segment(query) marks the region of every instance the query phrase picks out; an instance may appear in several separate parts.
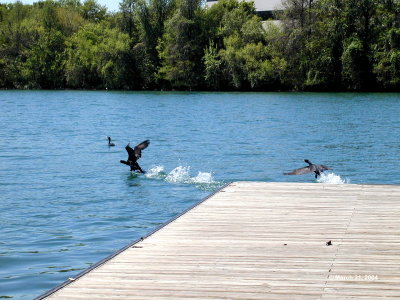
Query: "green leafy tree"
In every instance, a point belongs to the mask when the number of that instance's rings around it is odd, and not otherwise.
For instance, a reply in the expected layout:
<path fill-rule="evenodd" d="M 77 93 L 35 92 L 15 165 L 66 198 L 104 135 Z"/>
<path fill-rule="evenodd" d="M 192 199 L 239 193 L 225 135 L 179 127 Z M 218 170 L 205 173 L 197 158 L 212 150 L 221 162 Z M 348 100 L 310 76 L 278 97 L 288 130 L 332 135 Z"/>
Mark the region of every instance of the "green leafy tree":
<path fill-rule="evenodd" d="M 282 22 L 282 26 L 285 32 L 286 38 L 286 42 L 285 46 L 282 50 L 287 61 L 287 77 L 286 81 L 296 90 L 303 90 L 309 70 L 309 57 L 310 53 L 307 50 L 307 44 L 310 40 L 315 29 L 314 26 L 315 14 L 313 10 L 314 2 L 311 0 L 284 0 L 283 5 L 284 9 L 280 16 Z"/>
<path fill-rule="evenodd" d="M 348 89 L 358 90 L 362 88 L 364 84 L 364 75 L 360 67 L 363 62 L 365 62 L 364 51 L 361 41 L 357 38 L 353 38 L 346 43 L 344 51 L 342 57 L 343 70 L 342 72 L 343 76 L 343 80 Z"/>
<path fill-rule="evenodd" d="M 241 88 L 245 79 L 243 60 L 239 51 L 245 44 L 243 37 L 243 30 L 244 25 L 254 14 L 255 10 L 252 3 L 243 2 L 239 2 L 235 0 L 221 0 L 210 8 L 206 13 L 205 18 L 216 30 L 208 30 L 210 42 L 209 47 L 205 49 L 205 54 L 203 61 L 206 71 L 205 76 L 208 87 L 216 88 L 222 84 L 224 88 Z M 261 22 L 257 19 L 256 23 L 257 31 L 261 28 Z M 250 32 L 247 29 L 247 35 Z M 217 76 L 222 78 L 218 80 Z"/>
<path fill-rule="evenodd" d="M 126 58 L 129 54 L 129 38 L 127 34 L 122 33 L 114 28 L 109 28 L 102 22 L 97 24 L 89 24 L 83 27 L 67 41 L 66 80 L 68 85 L 75 88 L 100 88 L 123 89 L 131 87 L 129 78 L 126 77 Z"/>
<path fill-rule="evenodd" d="M 374 72 L 377 76 L 377 80 L 381 86 L 387 89 L 394 90 L 398 90 L 400 87 L 400 29 L 396 28 L 392 28 L 387 34 L 387 46 L 380 50 L 375 53 L 375 59 Z"/>
<path fill-rule="evenodd" d="M 14 4 L 10 4 L 6 6 L 2 6 L 2 20 L 0 28 L 0 51 L 3 68 L 3 74 L 5 74 L 4 83 L 5 87 L 18 88 L 24 88 L 24 83 L 21 74 L 21 66 L 25 61 L 27 52 L 37 40 L 39 35 L 38 22 L 29 17 L 30 13 L 28 6 L 23 5 L 20 1 Z"/>
<path fill-rule="evenodd" d="M 63 67 L 64 57 L 64 37 L 61 32 L 54 30 L 49 30 L 41 34 L 38 40 L 29 51 L 26 51 L 26 61 L 21 66 L 21 74 L 26 87 L 33 88 L 43 88 L 47 89 L 64 87 L 64 82 L 63 77 L 64 71 Z"/>
<path fill-rule="evenodd" d="M 138 66 L 142 74 L 144 80 L 143 85 L 147 87 L 154 87 L 157 83 L 157 72 L 161 65 L 161 63 L 157 48 L 158 44 L 164 33 L 165 25 L 166 20 L 171 16 L 176 2 L 172 0 L 152 0 L 148 2 L 139 2 L 138 8 L 139 30 L 139 42 L 135 49 L 139 60 Z"/>
<path fill-rule="evenodd" d="M 377 78 L 377 81 L 380 87 L 389 90 L 400 90 L 400 23 L 399 19 L 400 13 L 400 2 L 398 1 L 389 0 L 381 2 L 377 9 L 380 16 L 380 27 L 384 29 L 378 33 L 378 38 L 376 43 L 373 47 L 374 51 L 374 60 L 373 71 Z"/>
<path fill-rule="evenodd" d="M 78 9 L 62 7 L 57 7 L 56 11 L 58 19 L 60 31 L 66 36 L 70 36 L 74 33 L 78 31 L 87 21 L 85 20 L 81 14 Z"/>
<path fill-rule="evenodd" d="M 106 19 L 107 17 L 107 11 L 106 7 L 101 5 L 95 0 L 85 0 L 80 8 L 83 18 L 91 22 L 100 22 Z"/>
<path fill-rule="evenodd" d="M 220 89 L 222 80 L 222 62 L 218 52 L 218 50 L 214 43 L 211 41 L 209 46 L 205 50 L 204 59 L 203 57 L 205 69 L 205 80 L 208 87 L 214 90 Z"/>
<path fill-rule="evenodd" d="M 124 0 L 120 3 L 121 19 L 121 28 L 123 32 L 128 34 L 128 35 L 132 40 L 137 38 L 137 25 L 135 19 L 137 5 L 138 1 L 136 0 Z"/>
<path fill-rule="evenodd" d="M 159 48 L 162 65 L 160 69 L 160 78 L 169 82 L 172 88 L 185 89 L 197 89 L 201 87 L 203 83 L 202 73 L 203 69 L 202 59 L 204 54 L 204 50 L 206 41 L 201 31 L 200 0 L 181 0 L 178 8 L 172 17 L 166 23 L 165 33 L 162 41 L 159 45 Z"/>
<path fill-rule="evenodd" d="M 306 90 L 345 90 L 358 91 L 375 89 L 400 91 L 400 1 L 394 0 L 284 0 L 284 11 L 279 13 L 279 21 L 262 21 L 256 15 L 254 5 L 251 1 L 221 0 L 207 9 L 202 0 L 121 0 L 120 11 L 111 13 L 95 0 L 40 0 L 31 5 L 25 5 L 20 2 L 9 4 L 0 4 L 0 88 L 64 88 L 165 89 L 260 90 L 283 89 Z"/>
<path fill-rule="evenodd" d="M 206 49 L 204 58 L 205 72 L 205 76 L 209 87 L 218 88 L 222 85 L 226 88 L 245 89 L 266 89 L 270 88 L 274 85 L 279 87 L 281 79 L 286 68 L 286 61 L 277 55 L 277 48 L 272 45 L 279 34 L 278 28 L 270 24 L 265 26 L 267 29 L 264 28 L 259 17 L 255 16 L 255 9 L 252 3 L 226 0 L 214 5 L 211 9 L 209 13 L 213 15 L 218 15 L 220 19 L 219 28 L 214 41 L 210 41 L 210 46 Z M 220 50 L 215 45 L 218 43 L 222 44 Z M 217 78 L 222 78 L 227 80 L 222 81 Z"/>
<path fill-rule="evenodd" d="M 343 42 L 345 35 L 345 26 L 342 13 L 344 5 L 343 1 L 339 0 L 321 0 L 316 2 L 313 11 L 315 15 L 311 33 L 304 45 L 304 51 L 307 63 L 305 85 L 306 89 L 319 90 L 342 90 L 342 64 Z"/>

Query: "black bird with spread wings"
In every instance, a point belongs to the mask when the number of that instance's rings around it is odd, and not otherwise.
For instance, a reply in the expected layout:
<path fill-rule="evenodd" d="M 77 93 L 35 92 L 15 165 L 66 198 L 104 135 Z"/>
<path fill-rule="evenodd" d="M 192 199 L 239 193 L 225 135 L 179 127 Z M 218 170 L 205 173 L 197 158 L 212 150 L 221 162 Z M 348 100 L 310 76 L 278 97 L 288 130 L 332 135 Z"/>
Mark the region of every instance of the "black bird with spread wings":
<path fill-rule="evenodd" d="M 128 161 L 120 160 L 121 164 L 122 163 L 130 166 L 130 170 L 133 171 L 138 171 L 141 173 L 146 173 L 141 168 L 137 162 L 137 161 L 141 156 L 141 151 L 146 148 L 147 148 L 150 143 L 150 140 L 146 140 L 141 143 L 135 146 L 134 149 L 131 148 L 129 142 L 128 144 L 125 148 L 128 153 Z"/>
<path fill-rule="evenodd" d="M 325 171 L 326 170 L 332 170 L 332 169 L 324 165 L 319 165 L 313 164 L 307 159 L 303 160 L 309 165 L 302 168 L 296 169 L 290 172 L 286 173 L 283 174 L 286 175 L 300 175 L 314 172 L 315 174 L 315 178 L 316 178 L 321 175 L 321 173 Z"/>

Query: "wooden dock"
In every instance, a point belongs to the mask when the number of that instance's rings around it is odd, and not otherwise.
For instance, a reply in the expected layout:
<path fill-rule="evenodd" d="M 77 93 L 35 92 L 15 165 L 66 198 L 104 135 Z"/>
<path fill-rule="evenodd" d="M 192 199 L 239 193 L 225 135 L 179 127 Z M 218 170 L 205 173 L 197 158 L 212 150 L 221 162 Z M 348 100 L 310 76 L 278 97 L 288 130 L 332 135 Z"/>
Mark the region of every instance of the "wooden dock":
<path fill-rule="evenodd" d="M 36 299 L 58 299 L 201 299 L 381 299 L 400 299 L 400 185 L 357 185 L 351 184 L 335 185 L 311 183 L 284 183 L 234 182 L 143 240 L 131 245 L 112 258 L 100 263 L 80 277 Z"/>

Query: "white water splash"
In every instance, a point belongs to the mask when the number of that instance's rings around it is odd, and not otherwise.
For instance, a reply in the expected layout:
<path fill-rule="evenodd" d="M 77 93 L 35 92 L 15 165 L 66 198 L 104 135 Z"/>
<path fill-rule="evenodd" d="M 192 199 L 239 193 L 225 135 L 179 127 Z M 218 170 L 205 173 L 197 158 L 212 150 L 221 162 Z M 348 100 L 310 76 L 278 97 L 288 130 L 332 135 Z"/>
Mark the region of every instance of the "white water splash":
<path fill-rule="evenodd" d="M 194 183 L 206 184 L 210 184 L 215 183 L 215 182 L 211 173 L 205 172 L 198 172 L 198 174 L 196 177 L 192 177 L 191 180 Z"/>
<path fill-rule="evenodd" d="M 203 172 L 199 171 L 196 177 L 190 177 L 190 166 L 178 166 L 168 173 L 165 170 L 164 166 L 154 166 L 146 172 L 145 177 L 153 179 L 160 179 L 170 183 L 193 184 L 199 188 L 205 190 L 213 190 L 222 185 L 222 182 L 215 181 L 211 172 Z"/>
<path fill-rule="evenodd" d="M 156 166 L 154 167 L 153 167 L 149 170 L 146 172 L 145 177 L 150 178 L 161 178 L 165 177 L 164 166 Z"/>
<path fill-rule="evenodd" d="M 167 182 L 178 183 L 188 183 L 190 179 L 189 170 L 190 172 L 190 167 L 179 166 L 174 169 L 167 175 L 165 179 Z"/>
<path fill-rule="evenodd" d="M 350 183 L 350 180 L 345 178 L 344 179 L 340 177 L 340 176 L 333 173 L 321 173 L 321 175 L 316 181 L 320 183 L 335 184 L 346 184 Z"/>

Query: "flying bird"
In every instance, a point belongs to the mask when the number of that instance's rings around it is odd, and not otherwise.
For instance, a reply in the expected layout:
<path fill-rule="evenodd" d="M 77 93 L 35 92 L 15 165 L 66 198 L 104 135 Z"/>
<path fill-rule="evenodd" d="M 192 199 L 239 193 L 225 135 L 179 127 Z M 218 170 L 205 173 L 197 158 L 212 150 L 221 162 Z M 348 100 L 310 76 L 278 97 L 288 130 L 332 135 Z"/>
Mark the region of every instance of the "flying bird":
<path fill-rule="evenodd" d="M 115 144 L 111 142 L 111 137 L 110 136 L 106 137 L 108 138 L 108 146 L 115 146 Z"/>
<path fill-rule="evenodd" d="M 283 174 L 286 175 L 300 175 L 314 172 L 315 174 L 315 178 L 316 178 L 321 175 L 321 173 L 325 171 L 326 170 L 332 170 L 332 169 L 324 165 L 319 165 L 313 164 L 307 159 L 303 160 L 309 165 L 302 168 L 296 169 L 290 172 L 286 173 Z"/>
<path fill-rule="evenodd" d="M 141 156 L 141 152 L 146 148 L 147 148 L 150 143 L 150 140 L 146 140 L 141 143 L 137 145 L 132 149 L 129 142 L 128 144 L 125 148 L 128 153 L 128 161 L 120 160 L 120 163 L 122 163 L 130 166 L 130 170 L 133 171 L 138 171 L 141 173 L 146 173 L 141 168 L 137 162 L 137 161 Z"/>

